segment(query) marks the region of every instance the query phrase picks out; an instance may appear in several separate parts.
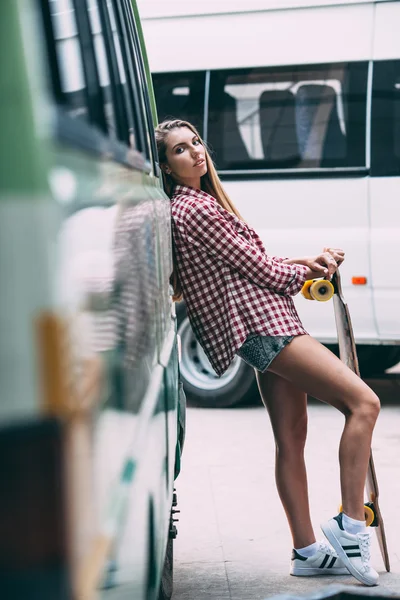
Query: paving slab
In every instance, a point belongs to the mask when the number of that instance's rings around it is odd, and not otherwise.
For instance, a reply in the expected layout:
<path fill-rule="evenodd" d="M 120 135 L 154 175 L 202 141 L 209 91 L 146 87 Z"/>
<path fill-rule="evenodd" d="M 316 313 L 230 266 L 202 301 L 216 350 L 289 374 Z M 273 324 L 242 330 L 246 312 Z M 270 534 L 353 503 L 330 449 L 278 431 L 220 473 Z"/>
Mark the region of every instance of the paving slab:
<path fill-rule="evenodd" d="M 261 600 L 280 594 L 299 595 L 315 593 L 330 585 L 343 585 L 361 593 L 366 589 L 350 576 L 338 577 L 298 578 L 289 576 L 291 541 L 285 516 L 274 483 L 274 442 L 268 416 L 263 407 L 219 410 L 188 408 L 187 432 L 181 473 L 176 483 L 179 505 L 181 511 L 175 548 L 174 600 Z M 389 594 L 400 596 L 400 405 L 390 404 L 383 408 L 374 434 L 373 450 L 380 487 L 381 508 L 385 518 L 392 571 L 386 574 L 375 537 L 372 550 L 373 564 L 381 574 L 379 587 L 367 589 L 372 595 Z M 336 514 L 340 502 L 338 456 L 338 446 L 344 419 L 339 412 L 328 406 L 311 403 L 309 407 L 309 431 L 306 451 L 312 519 L 318 538 L 323 539 L 318 523 Z"/>

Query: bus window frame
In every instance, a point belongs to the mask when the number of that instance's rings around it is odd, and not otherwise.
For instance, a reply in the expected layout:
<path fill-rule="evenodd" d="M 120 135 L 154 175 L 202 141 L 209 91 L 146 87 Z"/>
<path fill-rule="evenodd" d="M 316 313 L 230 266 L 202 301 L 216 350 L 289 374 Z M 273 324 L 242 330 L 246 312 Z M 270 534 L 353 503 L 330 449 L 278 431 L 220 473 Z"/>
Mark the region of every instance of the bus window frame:
<path fill-rule="evenodd" d="M 141 152 L 149 159 L 150 154 L 146 140 L 146 133 L 143 128 L 141 111 L 136 111 L 140 106 L 140 102 L 137 96 L 137 75 L 135 71 L 135 65 L 133 64 L 128 41 L 129 34 L 127 20 L 128 15 L 124 12 L 124 8 L 121 4 L 120 0 L 110 0 L 113 6 L 118 34 L 121 47 L 122 56 L 126 73 L 127 85 L 127 89 L 131 105 L 135 107 L 135 111 L 132 111 L 132 120 L 136 129 L 136 132 L 140 141 Z"/>
<path fill-rule="evenodd" d="M 118 139 L 129 146 L 129 126 L 127 116 L 126 106 L 122 91 L 122 86 L 116 48 L 114 41 L 114 34 L 112 29 L 109 11 L 107 5 L 107 0 L 97 0 L 100 21 L 103 34 L 106 57 L 108 66 L 112 101 L 115 109 L 116 134 Z M 79 0 L 73 0 L 76 2 Z"/>
<path fill-rule="evenodd" d="M 49 6 L 48 0 L 40 0 L 41 16 L 42 17 L 43 31 L 46 42 L 47 63 L 49 68 L 48 70 L 51 77 L 51 86 L 53 94 L 57 104 L 61 105 L 65 104 L 64 94 L 62 90 L 61 80 L 56 47 L 53 24 Z"/>
<path fill-rule="evenodd" d="M 89 116 L 90 123 L 97 125 L 105 133 L 107 133 L 107 125 L 104 111 L 103 92 L 100 85 L 99 76 L 95 54 L 92 34 L 89 21 L 88 8 L 86 0 L 72 0 L 75 13 L 75 18 L 78 35 L 78 40 L 81 52 L 84 78 L 86 85 L 86 92 Z"/>

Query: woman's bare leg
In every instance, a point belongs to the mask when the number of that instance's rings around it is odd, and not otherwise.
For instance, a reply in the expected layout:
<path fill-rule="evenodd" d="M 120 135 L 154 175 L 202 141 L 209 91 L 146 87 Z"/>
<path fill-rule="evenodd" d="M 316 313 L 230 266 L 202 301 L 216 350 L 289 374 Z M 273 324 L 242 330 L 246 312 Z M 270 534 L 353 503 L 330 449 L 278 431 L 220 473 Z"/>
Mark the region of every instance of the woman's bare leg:
<path fill-rule="evenodd" d="M 307 479 L 304 458 L 304 449 L 307 433 L 307 394 L 288 381 L 273 373 L 262 373 L 256 372 L 260 393 L 269 414 L 276 444 L 276 458 L 275 473 L 277 488 L 288 520 L 292 535 L 294 548 L 300 548 L 310 545 L 316 541 L 310 518 Z"/>
<path fill-rule="evenodd" d="M 310 336 L 305 335 L 296 337 L 284 348 L 271 364 L 269 370 L 292 383 L 312 396 L 339 409 L 345 415 L 345 424 L 339 447 L 340 475 L 343 511 L 349 516 L 358 520 L 364 520 L 364 488 L 370 452 L 372 434 L 379 411 L 380 405 L 378 397 L 362 380 L 349 369 L 330 351 Z M 262 386 L 264 376 L 268 379 L 268 373 L 258 376 Z"/>

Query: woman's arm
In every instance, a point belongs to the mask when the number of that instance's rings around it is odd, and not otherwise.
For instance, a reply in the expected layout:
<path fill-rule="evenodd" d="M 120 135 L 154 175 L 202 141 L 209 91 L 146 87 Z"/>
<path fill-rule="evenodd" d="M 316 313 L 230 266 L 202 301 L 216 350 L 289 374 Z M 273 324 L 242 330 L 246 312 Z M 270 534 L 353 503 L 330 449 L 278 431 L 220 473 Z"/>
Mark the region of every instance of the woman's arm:
<path fill-rule="evenodd" d="M 198 202 L 188 205 L 185 217 L 185 234 L 190 243 L 204 249 L 211 255 L 226 263 L 258 286 L 268 288 L 277 293 L 288 295 L 294 295 L 299 292 L 309 273 L 309 268 L 299 264 L 285 264 L 272 259 L 247 239 L 236 232 L 229 221 L 222 215 L 213 202 Z"/>
<path fill-rule="evenodd" d="M 307 257 L 300 257 L 298 258 L 286 258 L 282 259 L 282 262 L 286 264 L 300 264 L 305 265 L 307 260 Z"/>
<path fill-rule="evenodd" d="M 328 276 L 328 270 L 319 266 L 315 265 L 313 269 L 309 264 L 314 262 L 311 257 L 300 257 L 298 258 L 289 258 L 281 260 L 285 264 L 293 265 L 297 264 L 302 265 L 307 267 L 307 273 L 306 280 L 320 278 Z"/>
<path fill-rule="evenodd" d="M 307 278 L 310 279 L 316 277 L 327 277 L 329 280 L 333 274 L 344 259 L 344 253 L 342 249 L 324 248 L 323 252 L 317 256 L 309 257 L 290 258 L 282 260 L 284 263 L 289 265 L 298 264 L 304 265 L 310 269 L 312 273 L 312 276 Z"/>

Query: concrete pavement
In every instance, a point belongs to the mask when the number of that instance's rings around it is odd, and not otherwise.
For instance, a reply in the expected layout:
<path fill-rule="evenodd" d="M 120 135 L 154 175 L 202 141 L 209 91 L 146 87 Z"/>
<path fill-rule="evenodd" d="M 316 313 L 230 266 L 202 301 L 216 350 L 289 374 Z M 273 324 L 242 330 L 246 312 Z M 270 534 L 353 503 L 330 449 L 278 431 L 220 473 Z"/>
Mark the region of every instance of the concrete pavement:
<path fill-rule="evenodd" d="M 275 488 L 274 475 L 274 443 L 267 413 L 262 407 L 239 409 L 211 410 L 188 408 L 187 431 L 183 460 L 183 470 L 176 483 L 180 511 L 179 534 L 175 544 L 175 580 L 173 600 L 260 600 L 278 594 L 298 595 L 314 592 L 330 584 L 344 584 L 362 592 L 360 584 L 352 577 L 295 578 L 288 575 L 291 549 L 291 541 L 284 513 Z M 391 573 L 385 573 L 375 536 L 373 542 L 373 563 L 381 575 L 379 588 L 369 588 L 374 594 L 391 593 L 400 595 L 400 406 L 390 405 L 383 407 L 374 435 L 373 449 L 380 486 L 381 507 L 385 518 L 392 569 Z M 306 451 L 312 516 L 317 536 L 322 539 L 319 523 L 336 514 L 340 500 L 337 450 L 343 423 L 342 415 L 330 407 L 313 403 L 309 408 L 309 433 Z"/>

